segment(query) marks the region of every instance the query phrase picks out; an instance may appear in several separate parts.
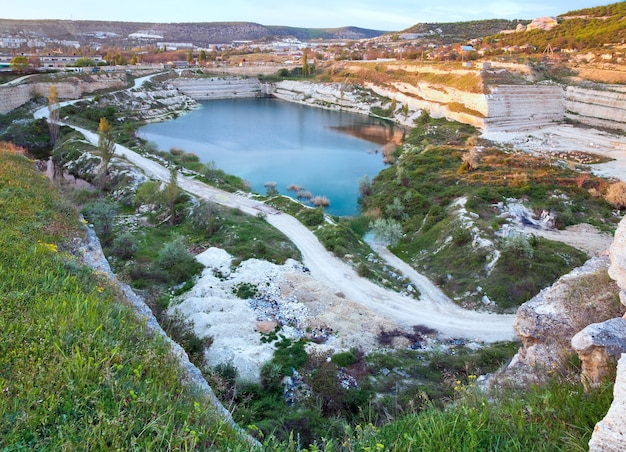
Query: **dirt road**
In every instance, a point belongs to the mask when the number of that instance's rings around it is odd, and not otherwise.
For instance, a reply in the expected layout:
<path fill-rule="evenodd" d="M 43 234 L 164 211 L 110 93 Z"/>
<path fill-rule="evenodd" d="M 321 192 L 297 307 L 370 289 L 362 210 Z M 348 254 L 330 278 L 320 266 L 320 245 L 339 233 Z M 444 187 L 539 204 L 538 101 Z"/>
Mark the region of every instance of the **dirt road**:
<path fill-rule="evenodd" d="M 323 285 L 335 292 L 341 292 L 350 300 L 362 305 L 403 326 L 424 325 L 434 328 L 446 335 L 489 342 L 514 339 L 514 332 L 512 326 L 514 316 L 483 313 L 465 310 L 452 303 L 433 285 L 424 277 L 416 278 L 417 273 L 413 269 L 413 282 L 422 295 L 420 301 L 383 288 L 361 277 L 349 266 L 329 253 L 321 244 L 311 231 L 294 218 L 284 213 L 271 213 L 267 205 L 244 196 L 225 192 L 193 179 L 180 175 L 178 179 L 179 186 L 192 194 L 228 207 L 237 208 L 248 214 L 256 215 L 260 212 L 268 213 L 267 221 L 286 235 L 300 250 L 303 257 L 303 264 L 309 268 L 311 275 Z M 169 170 L 158 163 L 142 156 L 124 146 L 116 145 L 116 155 L 123 157 L 142 170 L 150 177 L 164 181 L 169 181 Z M 94 144 L 98 143 L 98 135 L 88 130 L 72 126 Z M 406 273 L 410 271 L 405 267 L 401 272 Z M 40 114 L 45 115 L 47 109 Z"/>

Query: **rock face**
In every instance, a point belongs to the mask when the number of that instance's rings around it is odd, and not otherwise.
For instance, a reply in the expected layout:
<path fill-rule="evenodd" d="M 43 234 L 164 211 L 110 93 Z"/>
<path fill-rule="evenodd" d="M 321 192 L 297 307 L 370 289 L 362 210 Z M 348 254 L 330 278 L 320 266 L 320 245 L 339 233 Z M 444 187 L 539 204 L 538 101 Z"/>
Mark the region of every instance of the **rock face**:
<path fill-rule="evenodd" d="M 611 263 L 609 270 L 609 274 L 617 283 L 620 289 L 619 295 L 622 304 L 626 305 L 626 216 L 621 222 L 615 234 L 614 240 L 609 250 L 609 252 Z"/>
<path fill-rule="evenodd" d="M 484 123 L 488 131 L 517 131 L 534 129 L 547 126 L 564 119 L 565 110 L 564 103 L 564 91 L 562 87 L 554 84 L 545 85 L 539 84 L 535 85 L 501 85 L 493 87 L 491 93 L 487 95 L 488 113 Z"/>
<path fill-rule="evenodd" d="M 506 373 L 533 376 L 540 379 L 559 367 L 572 352 L 570 341 L 575 334 L 591 322 L 598 322 L 620 315 L 619 306 L 614 297 L 616 286 L 610 283 L 606 274 L 609 262 L 607 257 L 593 257 L 582 266 L 563 276 L 552 286 L 543 290 L 530 300 L 522 305 L 518 310 L 514 324 L 515 331 L 522 341 L 522 347 L 509 365 Z"/>
<path fill-rule="evenodd" d="M 565 117 L 570 120 L 582 123 L 589 126 L 613 129 L 623 129 L 626 119 L 626 88 L 622 85 L 603 85 L 597 89 L 569 86 L 565 91 Z"/>
<path fill-rule="evenodd" d="M 174 79 L 172 83 L 177 89 L 195 100 L 206 100 L 260 97 L 264 95 L 260 81 L 255 78 L 221 77 L 211 77 L 198 79 L 184 78 Z"/>
<path fill-rule="evenodd" d="M 626 318 L 617 318 L 595 325 L 591 325 L 577 335 L 572 342 L 573 346 L 578 349 L 580 355 L 583 360 L 587 357 L 587 365 L 584 369 L 583 381 L 587 380 L 594 384 L 593 378 L 600 378 L 612 360 L 619 358 L 614 393 L 614 400 L 605 418 L 597 424 L 589 444 L 591 451 L 621 451 L 626 450 L 626 354 Z M 619 290 L 621 302 L 626 304 L 626 216 L 621 222 L 615 234 L 615 239 L 609 250 L 611 262 L 609 270 L 609 275 L 616 280 Z"/>
<path fill-rule="evenodd" d="M 277 98 L 306 105 L 335 110 L 348 111 L 364 114 L 368 114 L 372 105 L 368 100 L 361 98 L 355 90 L 351 89 L 346 89 L 339 83 L 334 83 L 324 84 L 285 80 L 275 84 L 273 88 L 272 95 Z"/>
<path fill-rule="evenodd" d="M 614 389 L 614 399 L 608 412 L 604 419 L 596 424 L 589 445 L 590 452 L 621 452 L 626 450 L 626 355 L 622 355 L 618 362 L 616 379 Z"/>
<path fill-rule="evenodd" d="M 123 72 L 113 74 L 102 74 L 65 78 L 57 83 L 52 82 L 25 83 L 12 86 L 0 86 L 0 114 L 4 114 L 14 109 L 19 107 L 29 101 L 35 96 L 42 96 L 47 97 L 51 86 L 56 86 L 59 99 L 78 99 L 84 94 L 106 89 L 123 88 L 126 86 L 126 76 Z"/>

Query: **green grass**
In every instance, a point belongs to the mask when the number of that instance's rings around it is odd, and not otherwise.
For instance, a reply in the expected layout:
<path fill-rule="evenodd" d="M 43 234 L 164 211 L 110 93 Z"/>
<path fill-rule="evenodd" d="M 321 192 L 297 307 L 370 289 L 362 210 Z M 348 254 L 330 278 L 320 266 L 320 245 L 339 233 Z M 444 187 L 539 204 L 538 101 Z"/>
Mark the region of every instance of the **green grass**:
<path fill-rule="evenodd" d="M 105 278 L 84 267 L 71 255 L 64 239 L 82 235 L 76 212 L 62 201 L 45 178 L 31 168 L 33 163 L 21 156 L 1 152 L 0 157 L 0 212 L 3 217 L 0 227 L 0 384 L 2 390 L 0 408 L 0 450 L 89 450 L 135 449 L 146 450 L 189 449 L 246 450 L 250 448 L 232 428 L 219 420 L 208 400 L 193 387 L 182 383 L 182 374 L 168 344 L 150 334 L 129 307 L 119 302 L 118 294 Z"/>
<path fill-rule="evenodd" d="M 587 450 L 587 445 L 596 422 L 604 416 L 612 398 L 612 385 L 606 384 L 598 390 L 586 394 L 581 384 L 560 382 L 556 379 L 544 387 L 533 386 L 527 391 L 505 391 L 496 401 L 482 394 L 473 394 L 468 385 L 458 385 L 458 392 L 470 391 L 460 401 L 444 410 L 431 409 L 416 416 L 410 416 L 379 429 L 369 428 L 367 434 L 358 432 L 354 450 L 376 450 L 377 444 L 383 445 L 385 450 L 398 451 L 419 450 L 476 451 L 480 450 L 503 451 L 558 451 Z"/>

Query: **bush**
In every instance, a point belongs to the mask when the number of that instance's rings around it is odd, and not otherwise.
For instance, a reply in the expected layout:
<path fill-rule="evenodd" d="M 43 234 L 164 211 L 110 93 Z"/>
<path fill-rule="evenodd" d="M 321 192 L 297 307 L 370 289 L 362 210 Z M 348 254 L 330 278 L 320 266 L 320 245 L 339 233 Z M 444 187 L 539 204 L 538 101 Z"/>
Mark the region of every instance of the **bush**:
<path fill-rule="evenodd" d="M 189 356 L 191 362 L 199 366 L 203 365 L 204 359 L 204 354 L 207 348 L 211 346 L 214 338 L 210 336 L 202 338 L 195 334 L 193 321 L 187 320 L 179 313 L 169 316 L 165 316 L 161 323 L 168 336 L 172 338 L 177 343 L 181 345 Z"/>
<path fill-rule="evenodd" d="M 137 206 L 153 204 L 161 204 L 163 200 L 162 192 L 160 190 L 161 186 L 161 182 L 152 180 L 143 183 L 137 188 L 135 196 L 135 205 Z"/>
<path fill-rule="evenodd" d="M 111 253 L 115 256 L 122 259 L 129 259 L 133 257 L 137 251 L 138 247 L 138 240 L 132 233 L 126 232 L 114 238 L 111 245 Z"/>
<path fill-rule="evenodd" d="M 377 240 L 392 246 L 396 245 L 402 237 L 402 228 L 399 222 L 393 219 L 380 218 L 373 221 L 370 225 Z"/>
<path fill-rule="evenodd" d="M 100 239 L 104 244 L 108 244 L 112 237 L 114 220 L 117 213 L 117 207 L 113 202 L 105 199 L 99 199 L 99 200 L 86 204 L 82 210 L 82 214 L 86 218 L 88 222 L 93 224 L 94 230 Z"/>
<path fill-rule="evenodd" d="M 156 263 L 158 268 L 163 272 L 164 277 L 167 281 L 175 284 L 179 284 L 185 281 L 199 272 L 202 266 L 187 249 L 184 244 L 182 238 L 178 237 L 173 241 L 165 244 L 159 253 Z"/>
<path fill-rule="evenodd" d="M 356 362 L 355 350 L 351 349 L 350 351 L 343 352 L 335 354 L 331 357 L 331 361 L 335 364 L 340 367 L 348 367 Z"/>
<path fill-rule="evenodd" d="M 210 236 L 218 232 L 220 226 L 217 217 L 218 210 L 214 203 L 206 200 L 202 200 L 190 211 L 189 219 L 194 228 L 205 233 Z"/>
<path fill-rule="evenodd" d="M 312 209 L 308 208 L 302 210 L 297 216 L 300 221 L 305 225 L 309 227 L 318 226 L 324 222 L 324 212 L 322 208 L 316 208 Z"/>
<path fill-rule="evenodd" d="M 620 181 L 609 186 L 605 195 L 604 194 L 604 199 L 612 206 L 619 209 L 626 207 L 626 182 Z"/>
<path fill-rule="evenodd" d="M 504 245 L 504 250 L 512 253 L 516 256 L 522 258 L 532 258 L 534 254 L 534 250 L 531 244 L 527 238 L 523 235 L 519 234 L 516 234 L 511 237 L 506 239 Z"/>

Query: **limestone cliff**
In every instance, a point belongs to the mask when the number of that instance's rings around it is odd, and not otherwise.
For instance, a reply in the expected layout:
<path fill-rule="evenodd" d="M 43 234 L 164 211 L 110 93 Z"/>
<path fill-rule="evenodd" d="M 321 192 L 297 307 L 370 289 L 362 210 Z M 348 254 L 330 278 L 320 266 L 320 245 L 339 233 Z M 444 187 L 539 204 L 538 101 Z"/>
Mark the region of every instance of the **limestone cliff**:
<path fill-rule="evenodd" d="M 618 316 L 624 311 L 615 297 L 617 286 L 609 280 L 607 273 L 609 261 L 607 255 L 600 257 L 595 257 L 586 262 L 583 266 L 562 277 L 552 286 L 543 290 L 530 300 L 522 305 L 518 310 L 514 324 L 515 331 L 522 341 L 522 346 L 508 367 L 506 373 L 515 376 L 522 376 L 534 380 L 540 380 L 564 366 L 567 360 L 574 352 L 570 344 L 571 338 L 582 328 L 593 322 L 598 322 Z"/>
<path fill-rule="evenodd" d="M 595 127 L 623 130 L 626 119 L 626 88 L 622 85 L 593 85 L 593 87 L 582 87 L 570 86 L 566 88 L 564 101 L 565 107 L 565 117 L 570 120 Z"/>
<path fill-rule="evenodd" d="M 207 78 L 180 78 L 172 80 L 172 84 L 181 92 L 196 100 L 206 100 L 263 97 L 265 95 L 259 80 L 255 78 L 227 77 L 209 77 Z"/>
<path fill-rule="evenodd" d="M 614 400 L 605 418 L 597 424 L 589 444 L 591 451 L 622 451 L 626 449 L 626 318 L 620 317 L 586 327 L 572 339 L 572 345 L 577 350 L 583 361 L 583 381 L 590 385 L 596 384 L 608 374 L 612 363 L 619 359 L 614 390 Z M 626 216 L 621 222 L 616 232 L 614 241 L 609 250 L 611 263 L 609 273 L 619 287 L 619 297 L 622 303 L 626 304 Z"/>
<path fill-rule="evenodd" d="M 57 89 L 57 94 L 60 100 L 77 99 L 86 94 L 92 93 L 100 90 L 122 88 L 126 87 L 127 81 L 125 73 L 103 73 L 100 74 L 65 77 L 56 81 L 45 81 L 30 83 L 25 82 L 17 85 L 4 85 L 0 86 L 0 114 L 5 114 L 26 103 L 36 96 L 48 96 L 50 87 L 54 85 Z"/>

